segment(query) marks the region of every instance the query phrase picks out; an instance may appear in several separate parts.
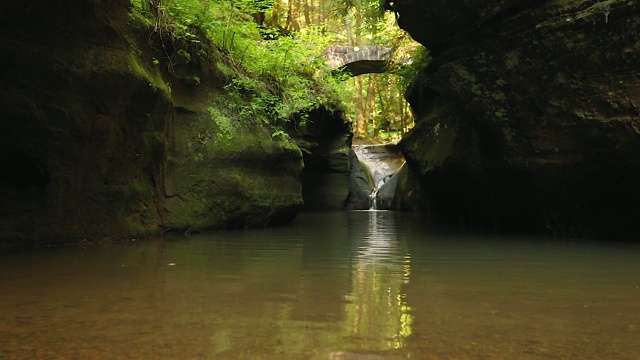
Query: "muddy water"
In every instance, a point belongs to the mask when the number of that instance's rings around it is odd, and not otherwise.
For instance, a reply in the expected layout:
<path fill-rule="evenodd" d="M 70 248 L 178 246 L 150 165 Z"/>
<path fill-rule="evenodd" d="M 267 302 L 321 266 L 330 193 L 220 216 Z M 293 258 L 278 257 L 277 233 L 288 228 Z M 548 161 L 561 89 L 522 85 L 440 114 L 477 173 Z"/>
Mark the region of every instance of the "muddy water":
<path fill-rule="evenodd" d="M 87 247 L 66 247 L 30 250 L 0 250 L 0 359 L 549 359 L 637 359 L 640 352 L 640 247 L 631 244 L 567 241 L 555 239 L 457 235 L 428 228 L 418 217 L 407 214 L 364 211 L 302 214 L 292 225 L 274 229 L 227 232 Z"/>

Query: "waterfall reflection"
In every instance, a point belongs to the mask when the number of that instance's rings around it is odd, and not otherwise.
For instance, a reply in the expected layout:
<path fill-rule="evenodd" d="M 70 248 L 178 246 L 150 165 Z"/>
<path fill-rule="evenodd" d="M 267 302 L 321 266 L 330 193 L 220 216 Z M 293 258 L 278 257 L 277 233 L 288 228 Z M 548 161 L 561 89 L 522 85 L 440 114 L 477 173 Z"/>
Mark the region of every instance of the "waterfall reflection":
<path fill-rule="evenodd" d="M 410 256 L 407 250 L 407 246 L 399 241 L 397 235 L 397 224 L 392 212 L 369 211 L 368 228 L 359 228 L 357 233 L 353 234 L 354 255 L 352 265 L 352 288 L 345 306 L 345 313 L 352 338 L 369 350 L 381 351 L 401 348 L 412 332 L 411 326 L 413 319 L 403 288 L 410 281 Z M 360 216 L 364 212 L 358 212 Z"/>

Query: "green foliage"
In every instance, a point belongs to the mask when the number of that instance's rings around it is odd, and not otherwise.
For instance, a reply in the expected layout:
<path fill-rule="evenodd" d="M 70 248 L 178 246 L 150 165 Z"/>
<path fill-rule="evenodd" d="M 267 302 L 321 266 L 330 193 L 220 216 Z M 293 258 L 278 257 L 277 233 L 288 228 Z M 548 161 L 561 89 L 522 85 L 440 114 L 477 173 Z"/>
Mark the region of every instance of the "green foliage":
<path fill-rule="evenodd" d="M 376 32 L 380 22 L 385 18 L 385 13 L 384 6 L 385 0 L 332 0 L 329 6 L 333 16 L 341 19 L 351 15 L 355 12 L 361 20 L 359 32 L 367 32 L 372 34 Z"/>
<path fill-rule="evenodd" d="M 290 120 L 294 114 L 309 111 L 321 105 L 331 108 L 338 104 L 338 85 L 330 80 L 324 81 L 330 76 L 321 58 L 322 52 L 330 42 L 331 37 L 321 35 L 318 28 L 308 28 L 290 37 L 279 37 L 275 40 L 265 41 L 261 32 L 257 25 L 248 14 L 258 11 L 263 11 L 273 6 L 274 0 L 253 1 L 243 0 L 224 1 L 188 0 L 163 0 L 158 7 L 159 25 L 160 31 L 170 32 L 174 39 L 179 39 L 189 42 L 199 42 L 192 29 L 194 25 L 201 28 L 224 55 L 227 64 L 221 63 L 217 66 L 230 81 L 224 88 L 233 100 L 227 103 L 230 111 L 242 119 L 265 119 L 272 123 Z M 184 49 L 178 49 L 175 58 L 182 63 L 188 63 L 191 59 L 191 54 Z"/>
<path fill-rule="evenodd" d="M 287 133 L 282 130 L 278 130 L 274 132 L 271 135 L 272 138 L 281 137 L 282 137 L 288 140 L 290 137 Z"/>
<path fill-rule="evenodd" d="M 399 63 L 414 55 L 416 45 L 396 24 L 393 14 L 382 11 L 385 0 L 328 0 L 324 1 L 240 0 L 131 0 L 135 11 L 148 16 L 153 13 L 156 19 L 155 30 L 175 39 L 174 47 L 179 44 L 171 56 L 169 65 L 185 64 L 212 56 L 205 51 L 193 51 L 193 47 L 200 48 L 203 34 L 212 41 L 217 58 L 216 66 L 227 82 L 224 87 L 226 101 L 214 105 L 223 110 L 217 112 L 210 110 L 210 114 L 225 137 L 232 136 L 234 121 L 249 121 L 276 125 L 284 121 L 307 121 L 307 113 L 320 106 L 346 108 L 352 120 L 361 115 L 353 95 L 358 91 L 363 99 L 362 86 L 358 90 L 347 75 L 334 75 L 322 58 L 325 49 L 333 45 L 346 45 L 348 41 L 355 45 L 382 44 L 396 48 L 394 59 Z M 408 83 L 420 71 L 418 66 L 414 65 L 397 70 L 404 76 L 395 78 L 383 76 L 376 80 L 376 91 L 394 91 L 395 95 L 373 97 L 373 101 L 379 103 L 368 106 L 370 120 L 377 134 L 381 134 L 379 124 L 399 118 L 404 125 L 406 116 L 405 105 L 392 107 L 390 103 L 401 97 Z M 200 84 L 201 80 L 198 76 L 190 76 L 191 84 Z M 262 27 L 253 18 L 258 14 L 263 14 Z M 387 133 L 394 132 L 394 126 L 387 126 Z M 345 22 L 354 28 L 345 32 Z"/>
<path fill-rule="evenodd" d="M 140 14 L 144 17 L 147 18 L 151 16 L 151 8 L 149 0 L 131 0 L 131 5 L 136 14 Z"/>
<path fill-rule="evenodd" d="M 267 10 L 275 5 L 276 0 L 235 0 L 235 6 L 243 12 L 251 14 Z"/>
<path fill-rule="evenodd" d="M 418 46 L 410 50 L 410 55 L 411 61 L 409 65 L 404 67 L 401 72 L 397 73 L 402 76 L 403 76 L 405 88 L 407 86 L 417 79 L 417 78 L 428 64 L 431 59 L 429 52 L 424 46 Z"/>

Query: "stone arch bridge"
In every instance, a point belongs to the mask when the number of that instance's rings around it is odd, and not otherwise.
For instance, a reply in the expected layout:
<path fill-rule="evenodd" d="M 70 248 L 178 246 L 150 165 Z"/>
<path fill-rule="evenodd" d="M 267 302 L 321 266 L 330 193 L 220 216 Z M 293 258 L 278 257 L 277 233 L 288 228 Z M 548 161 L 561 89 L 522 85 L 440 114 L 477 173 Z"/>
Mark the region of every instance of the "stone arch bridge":
<path fill-rule="evenodd" d="M 401 75 L 400 69 L 409 63 L 396 64 L 391 61 L 391 56 L 393 55 L 394 49 L 390 47 L 386 47 L 378 45 L 371 45 L 367 46 L 357 46 L 353 47 L 345 46 L 333 46 L 327 49 L 323 56 L 330 68 L 334 71 L 345 71 L 353 76 L 371 73 L 394 73 Z"/>

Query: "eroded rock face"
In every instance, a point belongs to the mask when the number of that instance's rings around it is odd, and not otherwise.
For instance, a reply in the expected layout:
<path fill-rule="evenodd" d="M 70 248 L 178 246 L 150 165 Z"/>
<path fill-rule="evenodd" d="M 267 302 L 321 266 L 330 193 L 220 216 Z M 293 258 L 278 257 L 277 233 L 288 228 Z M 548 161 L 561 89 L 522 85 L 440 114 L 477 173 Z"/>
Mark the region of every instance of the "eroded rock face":
<path fill-rule="evenodd" d="M 404 159 L 398 146 L 394 143 L 387 144 L 365 145 L 354 145 L 353 148 L 354 153 L 352 158 L 353 170 L 351 176 L 351 188 L 349 196 L 347 208 L 365 210 L 369 209 L 384 210 L 396 209 L 398 208 L 394 202 L 397 180 L 395 178 L 398 172 L 404 164 Z"/>
<path fill-rule="evenodd" d="M 295 119 L 285 125 L 295 144 L 303 151 L 304 167 L 301 178 L 304 203 L 303 210 L 308 211 L 335 210 L 344 210 L 349 192 L 349 178 L 352 166 L 350 159 L 352 137 L 351 126 L 340 111 L 331 111 L 323 107 L 319 107 L 309 113 L 306 120 Z"/>
<path fill-rule="evenodd" d="M 478 0 L 438 1 L 396 0 L 394 4 L 399 17 L 399 24 L 434 52 L 434 59 L 407 95 L 418 118 L 416 127 L 401 143 L 409 166 L 417 172 L 428 194 L 427 208 L 433 219 L 465 226 L 510 231 L 535 231 L 567 235 L 609 238 L 631 238 L 640 232 L 640 194 L 635 190 L 640 182 L 640 72 L 640 4 L 636 1 L 534 1 Z"/>
<path fill-rule="evenodd" d="M 283 138 L 272 138 L 270 129 L 237 121 L 218 106 L 223 100 L 223 79 L 216 71 L 216 60 L 205 44 L 195 51 L 189 63 L 176 58 L 176 49 L 163 46 L 153 25 L 131 15 L 129 0 L 60 1 L 3 3 L 0 7 L 0 117 L 3 126 L 0 135 L 0 164 L 3 174 L 0 183 L 0 240 L 12 239 L 29 244 L 102 239 L 117 239 L 168 232 L 185 232 L 218 228 L 262 226 L 291 220 L 302 204 L 300 174 L 303 166 L 300 148 Z M 167 66 L 168 56 L 174 66 Z"/>

